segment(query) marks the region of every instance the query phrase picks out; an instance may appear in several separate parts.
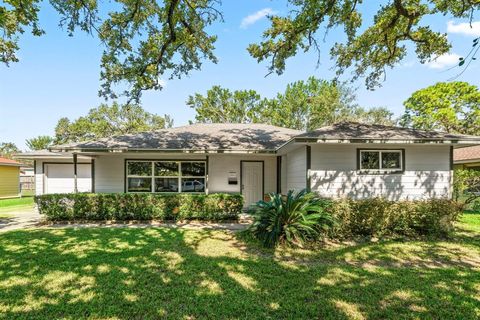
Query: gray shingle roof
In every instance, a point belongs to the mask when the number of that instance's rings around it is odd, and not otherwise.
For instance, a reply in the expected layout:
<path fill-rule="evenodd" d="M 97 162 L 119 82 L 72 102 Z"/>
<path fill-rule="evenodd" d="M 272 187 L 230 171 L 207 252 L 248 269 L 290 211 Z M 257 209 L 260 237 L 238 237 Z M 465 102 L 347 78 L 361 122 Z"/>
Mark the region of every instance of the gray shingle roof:
<path fill-rule="evenodd" d="M 140 149 L 151 150 L 155 149 L 168 150 L 275 150 L 295 136 L 301 133 L 301 131 L 262 124 L 195 124 L 191 125 L 143 133 L 115 136 L 94 141 L 67 144 L 57 146 L 50 148 L 53 150 L 88 150 L 105 149 Z"/>
<path fill-rule="evenodd" d="M 480 144 L 480 137 L 410 129 L 408 128 L 378 125 L 369 125 L 353 122 L 343 122 L 306 132 L 262 124 L 197 124 L 134 134 L 115 136 L 94 141 L 67 144 L 51 147 L 55 151 L 96 151 L 116 149 L 140 151 L 161 150 L 217 151 L 275 151 L 294 137 L 296 142 L 301 142 L 305 139 L 330 140 L 342 140 L 415 141 L 442 140 L 449 141 L 467 141 L 473 144 Z"/>
<path fill-rule="evenodd" d="M 454 161 L 478 161 L 480 158 L 480 146 L 475 146 L 471 147 L 467 147 L 454 150 Z"/>
<path fill-rule="evenodd" d="M 444 140 L 448 141 L 463 140 L 471 140 L 480 141 L 480 137 L 474 136 L 455 134 L 451 134 L 433 131 L 426 131 L 400 127 L 379 125 L 370 125 L 353 122 L 342 122 L 333 125 L 324 127 L 308 132 L 300 134 L 295 138 L 311 138 L 329 140 L 348 140 L 352 139 L 365 140 Z"/>

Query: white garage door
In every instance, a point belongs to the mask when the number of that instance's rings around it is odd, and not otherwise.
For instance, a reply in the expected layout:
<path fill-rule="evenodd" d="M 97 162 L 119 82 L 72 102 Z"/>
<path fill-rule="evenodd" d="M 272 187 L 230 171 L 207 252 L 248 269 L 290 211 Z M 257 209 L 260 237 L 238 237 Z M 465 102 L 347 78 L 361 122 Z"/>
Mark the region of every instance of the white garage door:
<path fill-rule="evenodd" d="M 45 164 L 45 193 L 69 193 L 74 192 L 74 173 L 73 164 Z M 91 164 L 77 164 L 77 186 L 79 192 L 91 192 L 91 187 L 92 183 L 91 176 Z"/>

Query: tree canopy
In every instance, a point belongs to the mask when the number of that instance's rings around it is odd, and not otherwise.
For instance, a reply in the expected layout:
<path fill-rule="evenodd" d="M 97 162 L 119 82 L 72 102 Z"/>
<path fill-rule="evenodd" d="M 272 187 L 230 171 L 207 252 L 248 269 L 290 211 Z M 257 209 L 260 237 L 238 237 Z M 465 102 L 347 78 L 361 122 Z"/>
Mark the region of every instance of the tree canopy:
<path fill-rule="evenodd" d="M 310 130 L 341 121 L 357 121 L 365 123 L 379 123 L 389 125 L 395 124 L 392 112 L 385 108 L 364 109 L 357 105 L 355 91 L 345 84 L 339 84 L 334 81 L 327 81 L 311 77 L 305 81 L 298 81 L 288 85 L 284 92 L 278 94 L 273 98 L 263 98 L 255 90 L 238 90 L 234 91 L 218 86 L 214 86 L 204 95 L 197 93 L 188 98 L 187 105 L 196 110 L 195 121 L 205 123 L 225 122 L 230 123 L 266 123 L 278 126 L 303 130 Z"/>
<path fill-rule="evenodd" d="M 306 81 L 297 81 L 288 85 L 284 93 L 279 93 L 275 98 L 270 99 L 265 109 L 265 118 L 267 122 L 274 125 L 303 130 L 310 130 L 344 120 L 351 120 L 354 111 L 358 106 L 356 103 L 356 98 L 353 90 L 344 84 L 338 84 L 334 81 L 327 81 L 311 77 Z"/>
<path fill-rule="evenodd" d="M 367 5 L 367 1 L 350 0 L 330 1 L 306 0 L 289 0 L 294 7 L 286 17 L 270 16 L 271 26 L 263 34 L 264 40 L 258 44 L 251 44 L 248 49 L 251 55 L 259 61 L 268 60 L 270 64 L 269 71 L 281 74 L 285 69 L 287 59 L 294 56 L 300 51 L 307 51 L 314 49 L 320 53 L 319 30 L 325 30 L 325 36 L 333 29 L 343 29 L 347 39 L 343 42 L 337 41 L 329 52 L 335 61 L 337 74 L 342 74 L 348 69 L 353 68 L 353 79 L 366 76 L 366 87 L 371 88 L 378 86 L 386 73 L 386 69 L 395 67 L 406 56 L 408 44 L 413 45 L 418 59 L 422 64 L 447 52 L 452 48 L 445 33 L 433 30 L 425 21 L 432 15 L 471 19 L 480 8 L 480 1 L 436 0 L 388 0 L 376 1 L 373 23 L 365 23 L 360 10 Z M 370 0 L 368 5 L 372 5 Z"/>
<path fill-rule="evenodd" d="M 42 135 L 29 139 L 26 140 L 26 144 L 29 149 L 33 151 L 34 150 L 42 150 L 46 149 L 53 144 L 54 140 L 55 139 L 50 136 L 45 135 Z"/>
<path fill-rule="evenodd" d="M 196 110 L 195 121 L 206 123 L 249 123 L 262 121 L 262 112 L 265 102 L 257 92 L 253 90 L 238 90 L 234 91 L 218 86 L 214 86 L 208 90 L 205 96 L 197 93 L 188 97 L 186 105 Z"/>
<path fill-rule="evenodd" d="M 439 83 L 417 91 L 413 93 L 411 97 L 404 102 L 406 111 L 401 121 L 402 125 L 425 130 L 436 130 L 453 133 L 480 135 L 480 92 L 478 87 L 465 82 L 439 82 Z"/>
<path fill-rule="evenodd" d="M 353 120 L 361 123 L 372 124 L 377 124 L 381 125 L 392 126 L 397 125 L 398 120 L 394 118 L 394 113 L 390 111 L 387 107 L 375 107 L 367 109 L 359 107 L 354 111 Z"/>
<path fill-rule="evenodd" d="M 0 4 L 0 61 L 6 64 L 18 61 L 19 35 L 29 30 L 36 37 L 44 34 L 39 17 L 41 6 L 50 5 L 58 12 L 61 26 L 72 36 L 78 29 L 98 37 L 104 47 L 101 63 L 101 87 L 98 93 L 107 98 L 115 98 L 122 94 L 133 100 L 138 101 L 143 90 L 162 89 L 162 78 L 179 78 L 201 68 L 203 61 L 218 62 L 213 49 L 217 38 L 210 27 L 214 23 L 223 20 L 219 0 L 175 0 L 153 1 L 138 0 L 126 1 L 115 0 L 111 1 L 10 0 Z M 418 58 L 422 63 L 448 52 L 451 46 L 445 34 L 430 27 L 426 20 L 432 16 L 463 18 L 471 20 L 480 8 L 480 2 L 471 0 L 383 0 L 367 4 L 373 8 L 366 9 L 367 1 L 351 0 L 286 0 L 289 11 L 286 16 L 271 15 L 271 26 L 263 33 L 263 41 L 249 46 L 248 51 L 257 61 L 269 61 L 269 71 L 281 74 L 285 69 L 287 60 L 301 51 L 320 50 L 321 39 L 334 29 L 344 31 L 345 39 L 338 38 L 330 51 L 339 75 L 353 68 L 353 79 L 365 76 L 368 89 L 379 85 L 385 74 L 387 68 L 392 68 L 405 58 L 409 45 L 413 45 Z M 374 13 L 374 18 L 363 19 L 362 10 Z M 468 57 L 472 60 L 480 46 Z M 117 91 L 126 87 L 123 93 Z"/>
<path fill-rule="evenodd" d="M 69 142 L 75 142 L 108 137 L 114 135 L 135 133 L 165 128 L 173 126 L 173 120 L 167 115 L 161 116 L 147 112 L 139 105 L 134 104 L 126 105 L 120 105 L 114 102 L 111 106 L 103 104 L 96 108 L 91 109 L 87 115 L 79 118 L 72 121 L 65 117 L 60 119 L 56 125 L 54 143 L 59 144 Z"/>
<path fill-rule="evenodd" d="M 0 142 L 0 156 L 7 158 L 12 158 L 12 155 L 21 152 L 19 148 L 13 143 L 9 142 Z"/>

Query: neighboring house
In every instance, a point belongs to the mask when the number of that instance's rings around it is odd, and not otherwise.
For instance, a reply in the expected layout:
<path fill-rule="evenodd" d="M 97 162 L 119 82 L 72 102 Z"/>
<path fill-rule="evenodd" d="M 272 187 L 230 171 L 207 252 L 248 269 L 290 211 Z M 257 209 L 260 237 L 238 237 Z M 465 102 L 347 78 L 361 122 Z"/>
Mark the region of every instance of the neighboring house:
<path fill-rule="evenodd" d="M 7 198 L 18 197 L 21 195 L 20 190 L 20 182 L 19 178 L 20 172 L 20 168 L 22 165 L 18 162 L 13 160 L 0 157 L 0 198 Z"/>
<path fill-rule="evenodd" d="M 480 146 L 475 146 L 471 147 L 467 147 L 463 148 L 455 149 L 454 154 L 454 165 L 455 169 L 469 169 L 480 170 Z"/>
<path fill-rule="evenodd" d="M 53 146 L 50 153 L 44 151 L 21 155 L 35 161 L 37 194 L 60 192 L 87 191 L 103 193 L 118 192 L 192 192 L 204 193 L 225 192 L 242 192 L 247 206 L 263 198 L 264 194 L 274 192 L 285 193 L 289 190 L 309 189 L 324 197 L 349 197 L 356 198 L 383 197 L 394 200 L 403 199 L 419 199 L 437 197 L 450 197 L 453 163 L 453 148 L 480 144 L 480 137 L 421 131 L 404 128 L 346 122 L 305 133 L 295 130 L 260 124 L 198 124 L 150 132 L 111 137 L 94 141 Z"/>

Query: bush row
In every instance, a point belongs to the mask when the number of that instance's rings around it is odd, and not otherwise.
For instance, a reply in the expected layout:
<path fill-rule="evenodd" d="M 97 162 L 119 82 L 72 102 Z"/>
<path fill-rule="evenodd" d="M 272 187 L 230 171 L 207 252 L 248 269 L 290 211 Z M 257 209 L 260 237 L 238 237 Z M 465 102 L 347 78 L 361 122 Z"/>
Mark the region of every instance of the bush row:
<path fill-rule="evenodd" d="M 52 194 L 36 196 L 35 200 L 40 214 L 44 214 L 48 220 L 54 221 L 65 220 L 191 220 L 208 220 L 212 221 L 231 220 L 236 220 L 243 207 L 243 197 L 239 194 L 231 194 L 219 193 L 206 195 L 200 194 L 146 194 L 140 193 L 136 194 L 130 193 L 102 194 L 79 193 L 75 194 Z"/>
<path fill-rule="evenodd" d="M 331 214 L 336 222 L 331 231 L 331 235 L 336 238 L 369 237 L 398 236 L 411 236 L 422 235 L 443 236 L 449 233 L 453 228 L 454 221 L 457 221 L 462 209 L 461 205 L 452 200 L 446 199 L 437 199 L 406 201 L 390 201 L 380 198 L 371 198 L 373 199 L 355 200 L 350 199 L 332 200 L 323 200 L 323 206 L 326 211 Z"/>

